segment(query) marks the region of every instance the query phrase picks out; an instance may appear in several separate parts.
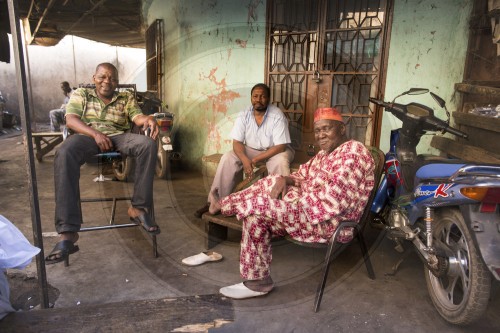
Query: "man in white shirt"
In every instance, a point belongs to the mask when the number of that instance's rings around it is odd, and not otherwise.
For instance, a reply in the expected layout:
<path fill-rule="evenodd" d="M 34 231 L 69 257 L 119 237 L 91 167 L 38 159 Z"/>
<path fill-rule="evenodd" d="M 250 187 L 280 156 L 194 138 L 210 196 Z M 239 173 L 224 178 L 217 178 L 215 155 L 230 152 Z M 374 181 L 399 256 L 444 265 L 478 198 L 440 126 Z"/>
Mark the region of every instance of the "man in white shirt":
<path fill-rule="evenodd" d="M 265 164 L 269 174 L 277 174 L 285 176 L 290 174 L 290 164 L 294 157 L 294 152 L 290 145 L 291 143 L 287 118 L 279 108 L 269 103 L 270 99 L 270 88 L 266 85 L 261 83 L 254 86 L 251 91 L 251 106 L 240 113 L 231 132 L 231 137 L 233 141 L 233 150 L 228 152 L 223 155 L 218 166 L 210 191 L 207 204 L 195 212 L 195 216 L 199 217 L 206 212 L 217 213 L 215 209 L 209 209 L 212 203 L 229 195 L 232 191 L 236 183 L 236 177 L 242 169 L 246 177 L 251 177 L 257 164 Z"/>
<path fill-rule="evenodd" d="M 62 105 L 58 109 L 54 109 L 49 111 L 50 126 L 50 130 L 53 132 L 60 132 L 60 125 L 65 123 L 65 119 L 64 121 L 66 110 L 66 106 L 73 91 L 70 85 L 67 81 L 63 81 L 60 86 L 62 90 L 65 97 Z"/>

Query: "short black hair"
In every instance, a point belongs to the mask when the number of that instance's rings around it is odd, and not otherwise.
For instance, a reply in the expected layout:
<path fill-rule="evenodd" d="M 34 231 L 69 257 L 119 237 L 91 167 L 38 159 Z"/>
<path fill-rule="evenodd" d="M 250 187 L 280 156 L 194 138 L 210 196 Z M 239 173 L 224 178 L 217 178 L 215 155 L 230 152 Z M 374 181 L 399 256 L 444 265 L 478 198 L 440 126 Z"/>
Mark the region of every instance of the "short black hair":
<path fill-rule="evenodd" d="M 251 90 L 251 95 L 256 88 L 260 88 L 264 90 L 266 93 L 268 98 L 269 96 L 270 98 L 270 87 L 263 83 L 259 83 L 255 85 L 254 85 Z"/>
<path fill-rule="evenodd" d="M 105 63 L 101 63 L 96 66 L 96 71 L 95 69 L 96 74 L 98 70 L 100 67 L 106 67 L 112 69 L 117 75 L 118 77 L 118 70 L 115 65 L 111 64 L 113 63 L 106 62 Z"/>
<path fill-rule="evenodd" d="M 63 81 L 62 83 L 61 81 L 62 89 L 65 91 L 63 92 L 69 93 L 72 89 L 68 81 Z"/>

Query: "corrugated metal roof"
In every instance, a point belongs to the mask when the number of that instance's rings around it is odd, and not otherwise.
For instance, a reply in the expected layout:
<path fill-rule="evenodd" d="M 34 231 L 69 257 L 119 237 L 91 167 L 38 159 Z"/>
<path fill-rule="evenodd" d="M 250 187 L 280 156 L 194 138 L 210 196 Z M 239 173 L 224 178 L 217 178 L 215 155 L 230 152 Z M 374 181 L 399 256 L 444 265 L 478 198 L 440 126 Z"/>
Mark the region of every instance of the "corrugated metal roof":
<path fill-rule="evenodd" d="M 21 19 L 28 18 L 30 29 L 33 38 L 31 44 L 46 46 L 56 45 L 65 35 L 73 35 L 92 40 L 118 46 L 145 48 L 144 28 L 141 11 L 141 0 L 92 0 L 18 0 L 18 12 Z"/>

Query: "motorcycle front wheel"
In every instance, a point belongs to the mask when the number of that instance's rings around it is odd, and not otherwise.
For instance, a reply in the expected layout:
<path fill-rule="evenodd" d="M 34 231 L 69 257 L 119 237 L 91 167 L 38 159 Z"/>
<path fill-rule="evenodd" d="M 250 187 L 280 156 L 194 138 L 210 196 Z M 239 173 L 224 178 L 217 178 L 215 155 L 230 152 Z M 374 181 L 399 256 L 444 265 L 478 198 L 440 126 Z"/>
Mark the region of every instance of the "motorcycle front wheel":
<path fill-rule="evenodd" d="M 448 262 L 448 266 L 445 272 L 437 278 L 429 269 L 425 268 L 425 274 L 428 292 L 435 307 L 443 318 L 452 324 L 461 325 L 467 325 L 479 319 L 484 313 L 487 307 L 490 293 L 491 283 L 490 273 L 481 258 L 472 239 L 470 231 L 458 209 L 444 209 L 436 211 L 433 228 L 433 239 L 435 247 L 445 252 Z"/>
<path fill-rule="evenodd" d="M 160 137 L 158 137 L 157 140 L 157 162 L 155 172 L 158 178 L 165 179 L 167 178 L 168 169 L 169 165 L 169 156 L 168 152 L 163 149 L 162 143 Z"/>

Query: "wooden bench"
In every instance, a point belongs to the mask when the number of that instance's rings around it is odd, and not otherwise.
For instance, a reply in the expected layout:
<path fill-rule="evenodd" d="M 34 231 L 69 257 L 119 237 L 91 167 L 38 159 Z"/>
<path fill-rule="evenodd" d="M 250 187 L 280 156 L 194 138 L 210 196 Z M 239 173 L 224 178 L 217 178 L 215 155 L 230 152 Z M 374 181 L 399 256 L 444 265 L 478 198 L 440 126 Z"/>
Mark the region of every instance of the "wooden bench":
<path fill-rule="evenodd" d="M 50 152 L 54 148 L 58 145 L 63 141 L 63 132 L 40 132 L 36 133 L 31 133 L 34 140 L 36 152 L 35 155 L 38 162 L 43 162 L 43 156 Z"/>
<path fill-rule="evenodd" d="M 205 223 L 205 229 L 207 233 L 206 249 L 210 249 L 212 248 L 221 242 L 227 240 L 228 236 L 228 228 L 241 231 L 242 230 L 242 226 L 241 222 L 237 220 L 235 216 L 226 217 L 220 214 L 216 215 L 212 215 L 208 213 L 204 213 L 202 216 L 202 219 Z"/>
<path fill-rule="evenodd" d="M 235 216 L 226 217 L 220 214 L 216 215 L 212 215 L 208 213 L 204 213 L 201 220 L 205 222 L 205 230 L 207 234 L 207 239 L 206 248 L 210 249 L 228 238 L 228 229 L 242 231 L 242 226 L 241 222 L 237 220 Z M 209 189 L 213 180 L 212 172 L 214 175 L 222 154 L 215 154 L 202 157 L 203 165 L 203 173 L 206 185 Z M 239 191 L 254 183 L 254 182 L 267 175 L 267 170 L 265 166 L 262 166 L 254 172 L 254 177 L 245 179 L 236 185 L 233 192 Z M 299 169 L 299 165 L 297 162 L 293 162 L 290 166 L 291 173 Z"/>

